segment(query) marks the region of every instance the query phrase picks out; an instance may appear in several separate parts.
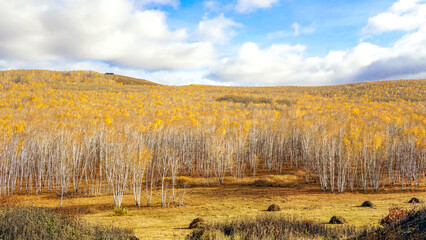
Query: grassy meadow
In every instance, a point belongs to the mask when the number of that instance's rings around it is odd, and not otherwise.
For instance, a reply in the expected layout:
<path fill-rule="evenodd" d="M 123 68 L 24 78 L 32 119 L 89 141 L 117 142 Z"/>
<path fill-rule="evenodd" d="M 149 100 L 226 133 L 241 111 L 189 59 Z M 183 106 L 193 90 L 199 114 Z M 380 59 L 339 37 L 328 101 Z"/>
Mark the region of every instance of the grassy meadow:
<path fill-rule="evenodd" d="M 380 227 L 380 220 L 388 214 L 389 208 L 396 207 L 411 208 L 416 205 L 407 202 L 413 197 L 426 201 L 425 187 L 402 191 L 398 189 L 391 189 L 379 192 L 359 192 L 339 194 L 334 194 L 321 192 L 317 187 L 311 187 L 291 181 L 276 181 L 280 183 L 290 183 L 295 185 L 287 187 L 265 187 L 255 186 L 252 178 L 242 180 L 242 184 L 229 178 L 223 185 L 188 188 L 183 207 L 176 207 L 171 205 L 167 208 L 161 206 L 159 202 L 150 207 L 143 206 L 139 208 L 134 205 L 131 193 L 124 196 L 124 205 L 129 211 L 127 215 L 118 216 L 113 212 L 112 195 L 68 197 L 64 200 L 63 211 L 71 214 L 75 214 L 90 222 L 127 228 L 134 230 L 135 235 L 141 239 L 184 239 L 192 230 L 187 228 L 192 220 L 198 217 L 202 217 L 212 222 L 217 222 L 233 220 L 246 216 L 271 215 L 293 216 L 303 220 L 310 220 L 326 225 L 333 215 L 345 216 L 349 225 L 354 225 L 358 227 L 369 226 Z M 11 197 L 6 201 L 22 205 L 39 206 L 43 207 L 58 208 L 58 196 L 54 194 L 44 194 L 39 196 L 31 195 L 16 195 Z M 278 212 L 267 212 L 268 205 L 279 204 L 282 210 Z M 371 201 L 376 205 L 372 208 L 360 207 L 364 201 Z M 160 198 L 159 191 L 155 193 L 154 198 Z"/>

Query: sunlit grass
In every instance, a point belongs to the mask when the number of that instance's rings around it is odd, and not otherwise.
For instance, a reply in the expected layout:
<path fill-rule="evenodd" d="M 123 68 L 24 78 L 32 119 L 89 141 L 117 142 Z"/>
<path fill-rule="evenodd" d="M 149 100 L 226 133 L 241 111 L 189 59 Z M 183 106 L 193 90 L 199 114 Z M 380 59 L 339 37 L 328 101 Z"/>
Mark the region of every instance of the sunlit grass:
<path fill-rule="evenodd" d="M 192 231 L 187 227 L 194 218 L 202 217 L 210 221 L 218 221 L 229 220 L 245 216 L 255 216 L 265 214 L 277 214 L 287 216 L 295 216 L 301 219 L 308 219 L 325 225 L 333 215 L 342 215 L 347 219 L 349 224 L 357 226 L 378 226 L 380 219 L 387 215 L 389 208 L 396 206 L 410 208 L 414 204 L 407 203 L 414 195 L 425 202 L 426 196 L 424 186 L 413 190 L 401 191 L 397 189 L 384 190 L 379 192 L 361 192 L 337 194 L 325 193 L 319 191 L 317 186 L 307 186 L 301 183 L 292 187 L 258 187 L 252 184 L 255 180 L 251 178 L 246 178 L 240 181 L 235 181 L 231 178 L 227 178 L 224 185 L 202 186 L 188 186 L 183 207 L 175 207 L 171 203 L 169 208 L 160 207 L 160 191 L 155 191 L 153 197 L 153 205 L 149 207 L 144 206 L 140 208 L 135 207 L 132 194 L 124 195 L 123 205 L 130 211 L 127 215 L 117 216 L 114 212 L 112 196 L 107 194 L 103 195 L 87 197 L 82 196 L 65 198 L 64 203 L 64 210 L 81 216 L 90 222 L 129 228 L 134 230 L 136 235 L 142 239 L 181 239 Z M 59 207 L 59 200 L 56 194 L 43 194 L 38 196 L 34 195 L 12 196 L 8 201 L 16 201 L 23 205 L 31 205 L 55 208 Z M 261 175 L 258 179 L 267 179 L 281 184 L 293 182 L 301 177 L 292 174 L 272 175 Z M 266 212 L 266 208 L 273 203 L 280 205 L 282 210 L 278 212 Z M 359 207 L 363 202 L 369 200 L 375 204 L 374 208 Z M 189 179 L 193 183 L 201 184 L 200 179 Z M 180 188 L 177 193 L 178 196 L 184 190 Z"/>

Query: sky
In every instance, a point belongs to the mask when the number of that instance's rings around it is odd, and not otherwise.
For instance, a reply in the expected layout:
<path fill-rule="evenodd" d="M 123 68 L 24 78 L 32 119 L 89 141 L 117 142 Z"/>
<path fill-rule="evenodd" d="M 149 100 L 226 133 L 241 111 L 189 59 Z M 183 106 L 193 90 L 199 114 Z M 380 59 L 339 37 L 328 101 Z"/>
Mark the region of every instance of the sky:
<path fill-rule="evenodd" d="M 382 80 L 405 79 L 426 79 L 426 0 L 402 0 L 396 1 L 374 0 L 239 0 L 228 1 L 204 0 L 199 1 L 165 0 L 0 0 L 0 69 L 92 70 L 99 72 L 111 72 L 145 79 L 168 85 L 206 84 L 232 86 L 279 86 L 290 85 L 311 86 Z"/>

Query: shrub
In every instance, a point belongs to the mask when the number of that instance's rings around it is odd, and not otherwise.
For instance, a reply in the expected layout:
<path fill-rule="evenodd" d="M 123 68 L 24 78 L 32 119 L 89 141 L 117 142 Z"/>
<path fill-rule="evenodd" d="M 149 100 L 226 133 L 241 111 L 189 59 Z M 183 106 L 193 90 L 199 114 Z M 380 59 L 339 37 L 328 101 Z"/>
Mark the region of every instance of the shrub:
<path fill-rule="evenodd" d="M 189 228 L 190 229 L 202 228 L 205 227 L 207 225 L 207 221 L 205 219 L 201 218 L 196 218 L 190 223 Z"/>
<path fill-rule="evenodd" d="M 182 187 L 187 185 L 191 182 L 191 178 L 186 176 L 178 176 L 176 179 L 176 185 Z"/>
<path fill-rule="evenodd" d="M 269 212 L 274 211 L 280 211 L 281 210 L 280 206 L 276 204 L 273 204 L 269 206 L 267 210 L 267 211 L 271 211 Z"/>
<path fill-rule="evenodd" d="M 124 207 L 115 207 L 114 210 L 115 215 L 122 216 L 122 215 L 126 215 L 128 214 L 128 210 Z"/>
<path fill-rule="evenodd" d="M 374 207 L 374 204 L 370 201 L 366 201 L 362 203 L 361 207 Z"/>
<path fill-rule="evenodd" d="M 90 225 L 75 217 L 64 215 L 57 211 L 51 209 L 35 207 L 20 207 L 18 208 L 10 207 L 0 211 L 0 239 L 50 239 L 55 240 L 78 239 L 96 240 L 107 239 L 124 239 L 138 239 L 131 235 L 130 230 L 109 226 L 103 226 L 90 224 Z"/>
<path fill-rule="evenodd" d="M 418 198 L 414 197 L 407 203 L 420 203 L 421 202 Z"/>
<path fill-rule="evenodd" d="M 386 226 L 384 225 L 389 225 L 396 224 L 405 220 L 409 215 L 409 210 L 398 207 L 394 207 L 389 209 L 389 214 L 380 221 L 380 224 Z"/>
<path fill-rule="evenodd" d="M 334 216 L 330 219 L 329 224 L 346 224 L 347 222 L 347 221 L 344 217 L 340 216 Z"/>
<path fill-rule="evenodd" d="M 375 231 L 369 232 L 360 235 L 355 239 L 365 240 L 388 239 L 426 239 L 426 207 L 423 207 L 419 209 L 414 208 L 408 211 L 408 215 L 402 219 L 404 220 L 390 222 L 390 224 L 386 224 L 381 228 L 376 229 Z M 393 209 L 392 212 L 400 212 L 402 211 Z"/>

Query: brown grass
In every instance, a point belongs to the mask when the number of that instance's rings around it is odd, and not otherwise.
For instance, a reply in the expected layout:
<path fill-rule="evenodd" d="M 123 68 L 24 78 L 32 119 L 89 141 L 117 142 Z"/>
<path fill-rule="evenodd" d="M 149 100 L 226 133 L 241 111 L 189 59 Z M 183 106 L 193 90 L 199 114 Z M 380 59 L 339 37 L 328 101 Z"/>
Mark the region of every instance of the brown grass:
<path fill-rule="evenodd" d="M 298 217 L 326 224 L 332 216 L 337 215 L 345 217 L 351 225 L 360 226 L 379 226 L 380 220 L 388 214 L 389 207 L 409 207 L 413 205 L 407 202 L 413 195 L 413 191 L 418 191 L 414 194 L 420 199 L 426 199 L 425 187 L 404 191 L 396 190 L 385 190 L 378 192 L 361 192 L 338 194 L 324 193 L 319 190 L 317 186 L 308 186 L 301 184 L 290 187 L 258 187 L 252 185 L 253 179 L 247 178 L 236 182 L 233 178 L 227 178 L 224 185 L 205 186 L 201 180 L 188 178 L 187 182 L 199 183 L 187 189 L 184 206 L 177 208 L 173 207 L 167 208 L 161 207 L 159 201 L 161 192 L 157 190 L 154 194 L 152 207 L 134 207 L 133 196 L 129 194 L 124 196 L 123 204 L 130 212 L 126 215 L 117 217 L 113 210 L 113 199 L 111 195 L 103 195 L 87 197 L 82 196 L 65 198 L 63 211 L 67 211 L 81 216 L 88 221 L 96 223 L 107 224 L 134 229 L 136 236 L 142 239 L 182 239 L 191 232 L 188 227 L 192 220 L 198 217 L 211 221 L 228 220 L 243 216 L 257 216 L 264 213 L 268 206 L 274 203 L 281 205 L 281 211 L 273 214 Z M 44 194 L 39 196 L 31 195 L 16 195 L 8 198 L 3 202 L 12 202 L 19 201 L 21 205 L 30 205 L 57 208 L 59 204 L 59 200 L 56 194 Z M 294 181 L 292 177 L 284 175 L 265 175 L 259 178 L 268 179 L 274 178 L 283 180 Z M 371 199 L 375 204 L 375 209 L 359 207 L 359 203 Z M 181 194 L 184 189 L 180 188 L 177 195 Z"/>

